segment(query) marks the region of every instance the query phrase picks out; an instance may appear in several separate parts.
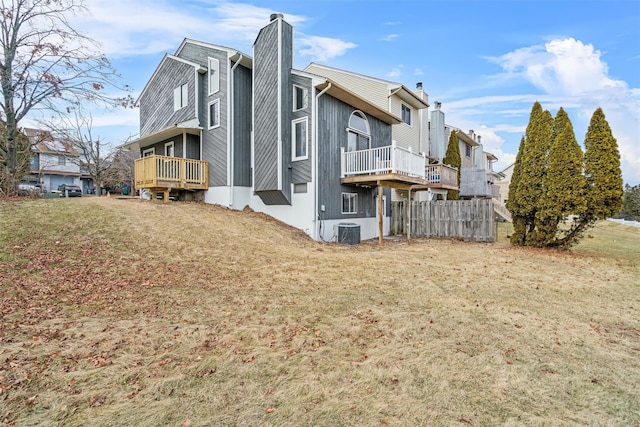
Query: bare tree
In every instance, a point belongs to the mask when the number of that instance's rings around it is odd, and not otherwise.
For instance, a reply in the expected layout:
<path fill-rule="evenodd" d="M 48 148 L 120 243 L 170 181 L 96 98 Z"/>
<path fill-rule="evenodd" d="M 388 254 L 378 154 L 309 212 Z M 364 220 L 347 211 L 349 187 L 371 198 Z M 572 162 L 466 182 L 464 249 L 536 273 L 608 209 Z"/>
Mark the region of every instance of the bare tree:
<path fill-rule="evenodd" d="M 54 138 L 64 143 L 72 146 L 78 153 L 80 157 L 68 157 L 68 161 L 79 164 L 81 172 L 86 173 L 91 177 L 98 187 L 97 195 L 101 195 L 99 190 L 100 184 L 108 175 L 113 155 L 113 147 L 111 143 L 103 141 L 99 136 L 94 136 L 92 128 L 92 116 L 83 114 L 76 111 L 71 114 L 61 117 L 55 121 L 47 122 L 47 126 Z"/>
<path fill-rule="evenodd" d="M 6 165 L 6 175 L 10 178 L 6 190 L 14 191 L 20 177 L 18 173 L 18 151 L 17 134 L 20 121 L 34 109 L 44 109 L 56 112 L 65 111 L 65 107 L 87 101 L 96 101 L 112 105 L 131 106 L 131 96 L 111 97 L 105 89 L 120 90 L 126 88 L 116 85 L 119 77 L 106 57 L 101 53 L 97 42 L 73 29 L 67 19 L 68 15 L 86 12 L 84 0 L 0 0 L 0 82 L 2 92 L 0 118 L 5 124 L 3 135 L 6 147 L 0 147 L 0 156 Z"/>

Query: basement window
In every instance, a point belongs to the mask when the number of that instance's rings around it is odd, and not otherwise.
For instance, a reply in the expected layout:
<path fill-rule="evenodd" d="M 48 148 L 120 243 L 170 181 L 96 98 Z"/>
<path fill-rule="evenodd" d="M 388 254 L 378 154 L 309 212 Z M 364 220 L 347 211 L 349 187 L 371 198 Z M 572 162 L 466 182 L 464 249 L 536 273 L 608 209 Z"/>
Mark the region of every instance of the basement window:
<path fill-rule="evenodd" d="M 357 208 L 358 194 L 356 193 L 342 193 L 342 214 L 357 214 Z"/>

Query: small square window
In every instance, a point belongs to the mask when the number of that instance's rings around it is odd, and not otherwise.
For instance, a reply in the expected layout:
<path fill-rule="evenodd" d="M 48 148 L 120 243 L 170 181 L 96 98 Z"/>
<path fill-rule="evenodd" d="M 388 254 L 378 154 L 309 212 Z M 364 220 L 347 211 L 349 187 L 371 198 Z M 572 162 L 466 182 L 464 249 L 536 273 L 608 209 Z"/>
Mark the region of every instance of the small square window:
<path fill-rule="evenodd" d="M 342 193 L 342 214 L 353 214 L 357 213 L 357 207 L 358 193 Z"/>
<path fill-rule="evenodd" d="M 299 184 L 294 184 L 294 193 L 307 193 L 307 183 L 297 183 Z"/>
<path fill-rule="evenodd" d="M 293 111 L 296 111 L 304 109 L 308 107 L 308 91 L 304 88 L 298 86 L 294 86 L 294 92 Z"/>
<path fill-rule="evenodd" d="M 215 128 L 220 126 L 220 101 L 221 100 L 217 99 L 209 103 L 209 129 Z"/>
<path fill-rule="evenodd" d="M 407 125 L 411 125 L 411 108 L 403 104 L 402 105 L 402 119 Z"/>

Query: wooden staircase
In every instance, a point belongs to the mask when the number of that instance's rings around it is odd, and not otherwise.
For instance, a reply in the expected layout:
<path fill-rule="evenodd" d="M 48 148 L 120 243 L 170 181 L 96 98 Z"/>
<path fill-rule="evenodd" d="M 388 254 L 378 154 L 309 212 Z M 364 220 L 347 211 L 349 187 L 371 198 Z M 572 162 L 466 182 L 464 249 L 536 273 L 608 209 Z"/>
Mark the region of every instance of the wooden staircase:
<path fill-rule="evenodd" d="M 493 202 L 494 212 L 508 222 L 512 222 L 512 218 L 511 214 L 504 205 L 501 204 L 497 199 L 493 198 L 492 200 Z"/>

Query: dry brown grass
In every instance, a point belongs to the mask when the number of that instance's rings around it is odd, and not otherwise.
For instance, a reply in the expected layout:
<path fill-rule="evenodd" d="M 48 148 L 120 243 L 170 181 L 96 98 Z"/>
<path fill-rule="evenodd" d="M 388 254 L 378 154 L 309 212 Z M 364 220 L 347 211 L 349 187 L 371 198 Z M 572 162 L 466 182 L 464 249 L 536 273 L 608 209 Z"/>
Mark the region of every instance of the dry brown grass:
<path fill-rule="evenodd" d="M 607 223 L 598 226 L 584 242 L 569 252 L 511 248 L 507 243 L 481 244 L 431 240 L 399 241 L 348 247 L 314 243 L 299 232 L 257 213 L 239 212 L 198 204 L 164 204 L 129 200 L 85 198 L 78 200 L 48 200 L 2 203 L 0 212 L 0 423 L 20 425 L 108 426 L 309 425 L 637 425 L 640 421 L 640 315 L 640 230 Z"/>

